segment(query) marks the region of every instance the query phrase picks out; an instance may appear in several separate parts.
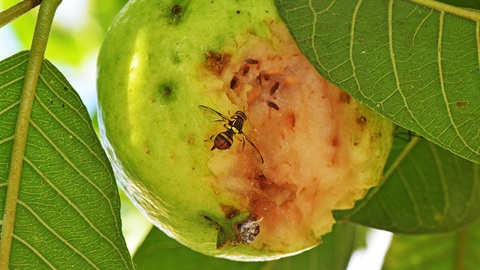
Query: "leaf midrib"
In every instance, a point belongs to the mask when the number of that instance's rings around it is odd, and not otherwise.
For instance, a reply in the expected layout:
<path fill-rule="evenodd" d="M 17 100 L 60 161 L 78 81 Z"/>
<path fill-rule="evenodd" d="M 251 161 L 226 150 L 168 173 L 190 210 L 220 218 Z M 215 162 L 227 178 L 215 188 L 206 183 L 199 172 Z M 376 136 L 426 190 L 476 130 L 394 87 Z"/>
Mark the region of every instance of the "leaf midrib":
<path fill-rule="evenodd" d="M 40 73 L 47 44 L 54 16 L 57 8 L 62 0 L 50 0 L 43 2 L 40 8 L 32 42 L 32 47 L 30 53 L 26 71 L 15 129 L 7 182 L 8 186 L 6 195 L 2 229 L 0 237 L 0 270 L 9 269 L 10 255 L 12 245 L 13 233 L 15 222 L 18 195 L 24 155 L 27 142 L 29 124 Z"/>
<path fill-rule="evenodd" d="M 443 12 L 445 12 L 461 17 L 474 21 L 479 22 L 480 20 L 480 12 L 477 10 L 458 7 L 451 5 L 435 1 L 429 0 L 410 0 L 410 1 L 419 5 Z"/>

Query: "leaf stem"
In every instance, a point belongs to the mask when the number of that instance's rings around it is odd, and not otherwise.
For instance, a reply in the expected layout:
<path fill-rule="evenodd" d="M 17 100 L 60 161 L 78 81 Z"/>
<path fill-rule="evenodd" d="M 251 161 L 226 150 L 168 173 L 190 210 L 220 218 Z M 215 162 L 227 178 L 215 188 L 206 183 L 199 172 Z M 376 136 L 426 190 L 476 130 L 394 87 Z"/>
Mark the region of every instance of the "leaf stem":
<path fill-rule="evenodd" d="M 9 169 L 8 182 L 2 228 L 0 239 L 0 270 L 8 270 L 9 264 L 15 220 L 17 203 L 22 169 L 25 150 L 26 146 L 31 113 L 38 83 L 40 72 L 43 62 L 47 43 L 55 11 L 62 0 L 44 0 L 41 4 L 33 38 L 32 45 L 26 70 L 15 130 Z"/>
<path fill-rule="evenodd" d="M 41 3 L 42 0 L 25 0 L 1 12 L 0 13 L 0 28 L 12 21 L 18 17 L 24 14 L 30 10 L 34 8 Z"/>
<path fill-rule="evenodd" d="M 431 0 L 410 0 L 411 2 L 416 3 L 423 6 L 440 11 L 442 11 L 456 15 L 473 21 L 479 22 L 480 20 L 480 11 L 473 9 L 458 7 L 451 5 Z"/>

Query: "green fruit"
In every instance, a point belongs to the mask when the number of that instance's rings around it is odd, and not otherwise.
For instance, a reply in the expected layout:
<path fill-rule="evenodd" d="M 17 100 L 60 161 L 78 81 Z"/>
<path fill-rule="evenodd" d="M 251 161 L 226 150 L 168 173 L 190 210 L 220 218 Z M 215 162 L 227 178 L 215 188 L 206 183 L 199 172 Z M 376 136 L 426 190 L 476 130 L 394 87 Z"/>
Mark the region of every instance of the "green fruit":
<path fill-rule="evenodd" d="M 189 247 L 205 254 L 237 260 L 266 260 L 294 254 L 313 247 L 321 242 L 321 236 L 329 232 L 334 222 L 332 210 L 349 208 L 379 181 L 392 141 L 393 125 L 323 79 L 300 53 L 278 15 L 272 1 L 230 1 L 226 0 L 166 1 L 135 0 L 128 3 L 111 27 L 99 55 L 98 78 L 99 118 L 103 143 L 112 162 L 118 182 L 130 198 L 153 223 L 172 237 Z M 222 121 L 220 116 L 208 108 L 219 112 L 232 122 Z M 236 111 L 245 112 L 247 119 L 240 118 Z"/>

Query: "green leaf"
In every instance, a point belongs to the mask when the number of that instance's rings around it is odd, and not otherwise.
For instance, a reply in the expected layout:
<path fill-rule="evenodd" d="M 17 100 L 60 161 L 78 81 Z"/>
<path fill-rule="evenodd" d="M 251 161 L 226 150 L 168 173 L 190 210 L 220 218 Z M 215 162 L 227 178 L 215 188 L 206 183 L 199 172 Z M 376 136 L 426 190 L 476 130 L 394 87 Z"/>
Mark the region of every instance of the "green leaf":
<path fill-rule="evenodd" d="M 41 269 L 45 268 L 68 269 L 134 269 L 121 232 L 120 209 L 120 202 L 112 170 L 94 131 L 87 112 L 79 97 L 59 71 L 49 61 L 44 61 L 41 72 L 30 121 L 17 203 L 13 240 L 11 244 L 10 269 Z M 6 192 L 9 188 L 7 179 L 19 103 L 29 52 L 22 52 L 0 62 L 0 217 L 4 218 L 4 213 L 11 209 L 5 209 Z M 0 224 L 5 224 L 2 219 Z"/>
<path fill-rule="evenodd" d="M 341 270 L 346 269 L 355 244 L 355 234 L 358 228 L 348 224 L 338 224 L 334 226 L 333 231 L 323 237 L 323 243 L 319 246 L 296 256 L 284 258 L 279 260 L 267 262 L 238 262 L 206 256 L 191 250 L 185 247 L 167 236 L 154 226 L 136 253 L 133 260 L 139 270 L 150 269 L 180 269 L 184 270 L 191 269 L 207 269 L 211 270 L 236 269 L 248 270 L 265 269 L 285 270 L 290 269 L 322 269 Z"/>
<path fill-rule="evenodd" d="M 415 132 L 429 140 L 469 160 L 480 163 L 480 91 L 480 12 L 451 6 L 428 0 L 420 1 L 430 4 L 433 10 L 407 0 L 336 1 L 276 0 L 279 12 L 295 39 L 299 47 L 321 75 L 353 96 L 397 124 Z"/>
<path fill-rule="evenodd" d="M 354 209 L 335 213 L 336 218 L 346 219 L 364 225 L 394 232 L 411 233 L 449 232 L 472 222 L 480 217 L 480 212 L 478 208 L 480 204 L 480 165 L 466 160 L 420 137 L 413 137 L 409 141 L 407 131 L 399 130 L 390 155 L 387 161 L 384 177 L 378 187 L 372 189 L 362 201 L 358 201 Z M 407 138 L 400 137 L 403 132 Z"/>
<path fill-rule="evenodd" d="M 401 270 L 422 269 L 447 270 L 454 269 L 471 270 L 478 269 L 480 264 L 480 222 L 477 222 L 457 232 L 448 234 L 436 235 L 412 236 L 394 235 L 391 246 L 386 256 L 383 270 Z"/>

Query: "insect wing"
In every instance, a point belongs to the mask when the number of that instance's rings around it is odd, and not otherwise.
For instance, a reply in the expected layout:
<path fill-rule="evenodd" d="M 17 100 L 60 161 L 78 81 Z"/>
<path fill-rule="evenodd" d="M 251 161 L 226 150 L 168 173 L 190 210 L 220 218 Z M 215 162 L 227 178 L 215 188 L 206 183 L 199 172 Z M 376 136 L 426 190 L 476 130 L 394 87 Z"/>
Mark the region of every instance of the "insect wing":
<path fill-rule="evenodd" d="M 221 113 L 209 107 L 202 105 L 198 105 L 199 109 L 201 110 L 203 114 L 213 121 L 217 122 L 224 121 L 229 121 L 229 118 L 224 115 Z"/>
<path fill-rule="evenodd" d="M 252 141 L 246 134 L 242 132 L 243 133 L 241 133 L 248 142 L 252 145 L 259 155 L 261 159 L 262 165 L 264 162 L 264 160 L 262 155 L 258 149 Z"/>

